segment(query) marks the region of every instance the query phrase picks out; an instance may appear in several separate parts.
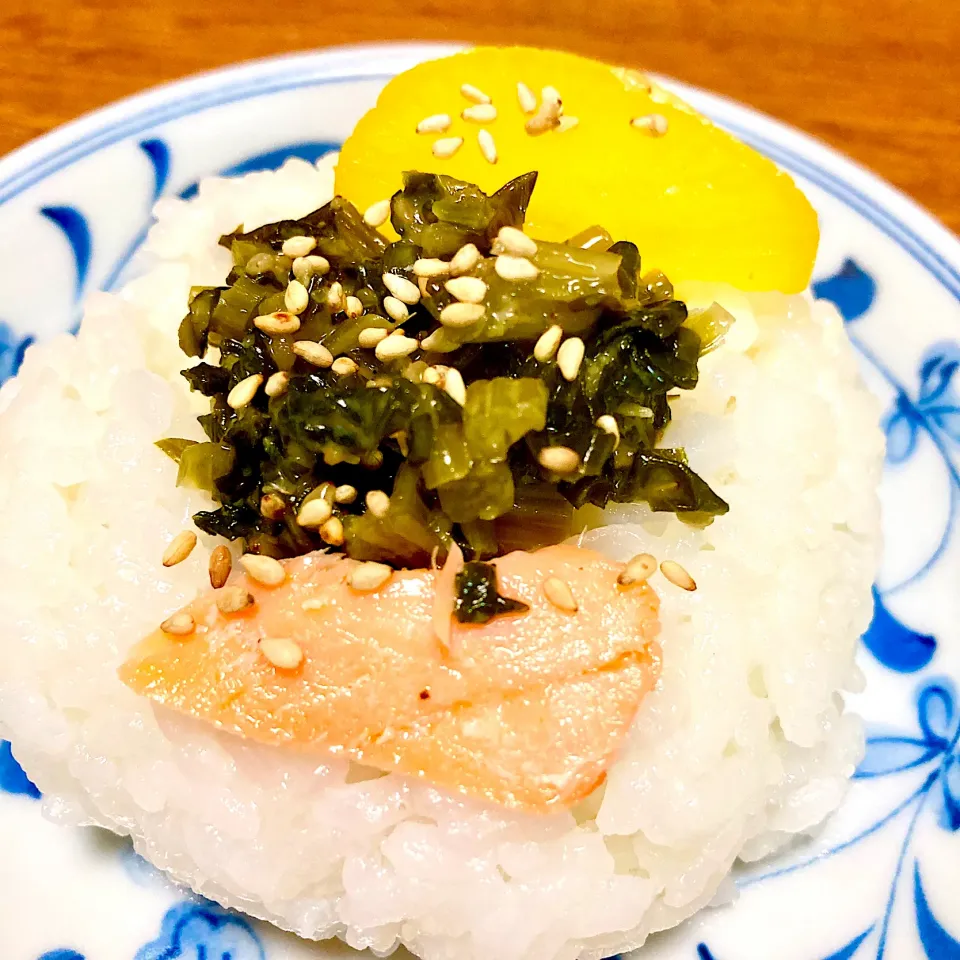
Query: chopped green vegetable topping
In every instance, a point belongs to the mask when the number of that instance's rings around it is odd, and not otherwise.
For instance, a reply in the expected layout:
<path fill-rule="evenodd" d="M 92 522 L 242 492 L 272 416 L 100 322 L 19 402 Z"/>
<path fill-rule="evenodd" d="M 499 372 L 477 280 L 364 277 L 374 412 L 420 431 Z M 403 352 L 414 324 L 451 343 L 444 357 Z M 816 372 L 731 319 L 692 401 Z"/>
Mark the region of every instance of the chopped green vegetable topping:
<path fill-rule="evenodd" d="M 454 614 L 459 623 L 485 624 L 496 616 L 529 611 L 529 606 L 523 602 L 500 595 L 498 591 L 496 569 L 492 564 L 478 561 L 464 563 L 463 569 L 455 576 L 455 597 Z"/>
<path fill-rule="evenodd" d="M 184 451 L 198 442 L 196 441 L 178 438 L 169 438 L 158 441 L 155 445 L 164 453 L 179 464 Z"/>
<path fill-rule="evenodd" d="M 392 223 L 401 239 L 391 244 L 341 197 L 300 220 L 287 220 L 221 238 L 235 263 L 223 287 L 195 290 L 180 330 L 180 347 L 199 362 L 183 372 L 192 389 L 211 400 L 210 411 L 199 418 L 208 443 L 171 439 L 157 444 L 179 463 L 179 481 L 210 491 L 218 506 L 194 517 L 202 531 L 245 540 L 248 549 L 284 558 L 327 546 L 360 559 L 421 566 L 456 542 L 471 559 L 558 542 L 571 534 L 573 508 L 636 500 L 703 524 L 728 507 L 688 465 L 682 452 L 658 446 L 671 416 L 667 393 L 696 386 L 699 356 L 722 337 L 732 320 L 718 306 L 690 318 L 666 277 L 656 272 L 642 275 L 638 248 L 592 228 L 589 250 L 573 244 L 537 242 L 536 277 L 510 281 L 496 273 L 496 239 L 502 226 L 521 227 L 537 175 L 527 173 L 489 197 L 473 185 L 438 174 L 409 173 L 391 203 Z M 476 246 L 480 259 L 467 274 L 484 281 L 483 315 L 465 325 L 443 325 L 440 314 L 455 301 L 442 276 L 419 280 L 413 265 L 423 258 L 452 259 L 467 243 Z M 538 362 L 532 348 L 542 333 L 555 325 L 584 342 L 583 360 L 571 381 L 559 370 L 555 356 Z M 285 311 L 284 291 L 294 276 L 308 292 L 294 332 L 267 333 L 254 323 L 260 316 Z M 328 494 L 337 524 L 315 528 L 298 522 L 303 503 Z M 579 458 L 574 472 L 549 474 L 537 459 L 543 447 L 569 447 Z M 417 303 L 386 307 L 385 273 L 405 278 L 421 294 Z M 237 411 L 226 400 L 232 388 L 254 374 L 270 385 Z M 335 357 L 353 361 L 328 367 L 314 365 L 294 350 L 298 340 L 322 344 Z M 294 261 L 282 252 L 284 241 L 301 235 L 316 240 L 312 255 Z M 367 510 L 366 495 L 375 490 L 390 496 L 387 509 Z M 377 339 L 399 332 L 401 351 L 375 350 Z M 597 426 L 600 418 L 615 418 L 617 433 Z M 334 487 L 354 491 L 333 504 Z"/>
<path fill-rule="evenodd" d="M 477 380 L 467 387 L 465 405 L 463 409 L 463 428 L 467 447 L 472 457 L 496 461 L 504 460 L 511 446 L 529 432 L 542 430 L 545 426 L 548 396 L 546 386 L 541 380 L 529 377 L 515 379 L 499 377 L 491 380 Z"/>

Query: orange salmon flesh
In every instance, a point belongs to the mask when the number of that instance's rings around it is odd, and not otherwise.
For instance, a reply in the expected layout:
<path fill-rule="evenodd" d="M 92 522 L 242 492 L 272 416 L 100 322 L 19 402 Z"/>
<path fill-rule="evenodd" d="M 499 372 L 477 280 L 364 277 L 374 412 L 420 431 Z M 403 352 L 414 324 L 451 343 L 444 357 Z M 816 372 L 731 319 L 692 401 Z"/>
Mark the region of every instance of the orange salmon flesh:
<path fill-rule="evenodd" d="M 642 702 L 660 673 L 658 598 L 647 583 L 618 587 L 617 577 L 624 567 L 582 547 L 554 546 L 531 553 L 516 552 L 496 560 L 500 594 L 529 604 L 529 612 L 498 617 L 483 626 L 452 623 L 448 647 L 435 630 L 434 604 L 440 572 L 425 569 L 395 572 L 380 588 L 360 593 L 346 581 L 357 562 L 338 555 L 317 553 L 284 562 L 285 580 L 271 589 L 236 571 L 227 586 L 243 586 L 256 602 L 241 613 L 224 615 L 217 609 L 215 591 L 207 591 L 183 611 L 193 616 L 197 628 L 188 636 L 170 636 L 159 629 L 136 646 L 118 674 L 131 689 L 171 709 L 211 723 L 224 731 L 272 745 L 332 752 L 377 769 L 417 776 L 440 787 L 516 809 L 540 813 L 574 804 L 600 785 Z M 302 663 L 290 670 L 273 666 L 259 646 L 263 638 L 289 638 L 303 651 Z M 550 576 L 566 581 L 578 605 L 576 612 L 562 611 L 545 597 L 543 585 Z"/>

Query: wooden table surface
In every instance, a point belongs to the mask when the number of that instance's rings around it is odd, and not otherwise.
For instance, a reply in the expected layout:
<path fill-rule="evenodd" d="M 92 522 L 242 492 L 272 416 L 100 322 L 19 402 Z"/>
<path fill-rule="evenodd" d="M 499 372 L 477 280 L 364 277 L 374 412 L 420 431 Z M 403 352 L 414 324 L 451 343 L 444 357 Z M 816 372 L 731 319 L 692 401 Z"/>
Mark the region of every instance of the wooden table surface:
<path fill-rule="evenodd" d="M 282 0 L 278 3 L 238 3 L 234 0 L 147 0 L 122 4 L 116 0 L 0 0 L 0 155 L 82 113 L 152 85 L 239 60 L 331 45 L 390 39 L 433 39 L 555 46 L 662 72 L 740 100 L 816 135 L 871 168 L 921 202 L 960 233 L 960 4 L 953 0 L 458 0 Z"/>

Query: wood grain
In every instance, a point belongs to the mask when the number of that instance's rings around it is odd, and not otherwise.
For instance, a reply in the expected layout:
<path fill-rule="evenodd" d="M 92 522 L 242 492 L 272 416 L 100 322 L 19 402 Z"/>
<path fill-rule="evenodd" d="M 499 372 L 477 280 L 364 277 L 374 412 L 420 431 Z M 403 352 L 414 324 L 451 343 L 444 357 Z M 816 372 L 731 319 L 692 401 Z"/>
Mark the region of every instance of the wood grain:
<path fill-rule="evenodd" d="M 80 114 L 158 83 L 239 60 L 338 44 L 414 38 L 555 46 L 659 71 L 743 101 L 818 136 L 879 173 L 933 211 L 957 232 L 960 226 L 960 3 L 943 0 L 463 0 L 326 0 L 322 2 L 238 3 L 225 0 L 144 0 L 130 5 L 108 0 L 4 0 L 0 5 L 0 155 Z"/>

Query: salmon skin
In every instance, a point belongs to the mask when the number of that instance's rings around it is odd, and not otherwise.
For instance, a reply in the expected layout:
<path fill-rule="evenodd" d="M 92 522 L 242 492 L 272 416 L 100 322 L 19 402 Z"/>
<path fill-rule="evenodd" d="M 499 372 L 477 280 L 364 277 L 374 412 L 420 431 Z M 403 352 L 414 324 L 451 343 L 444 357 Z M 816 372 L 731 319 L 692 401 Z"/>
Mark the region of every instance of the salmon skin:
<path fill-rule="evenodd" d="M 376 590 L 360 592 L 347 582 L 357 562 L 338 555 L 316 553 L 284 562 L 286 579 L 271 589 L 236 571 L 227 586 L 244 586 L 256 601 L 240 613 L 225 615 L 218 610 L 215 591 L 208 591 L 185 609 L 197 626 L 189 636 L 172 636 L 158 629 L 139 644 L 119 670 L 121 679 L 134 691 L 179 712 L 213 723 L 220 729 L 264 743 L 304 749 L 325 749 L 378 769 L 417 776 L 437 786 L 514 809 L 536 812 L 571 806 L 601 783 L 645 696 L 659 676 L 658 597 L 646 583 L 620 587 L 616 579 L 623 567 L 592 551 L 562 544 L 530 553 L 516 552 L 495 560 L 500 594 L 526 602 L 530 611 L 496 618 L 481 626 L 452 623 L 448 647 L 437 638 L 434 603 L 439 572 L 425 569 L 395 572 Z M 261 640 L 280 637 L 294 641 L 304 656 L 294 669 L 279 668 L 264 656 Z M 564 580 L 578 605 L 574 613 L 556 606 L 543 594 L 546 579 Z"/>

